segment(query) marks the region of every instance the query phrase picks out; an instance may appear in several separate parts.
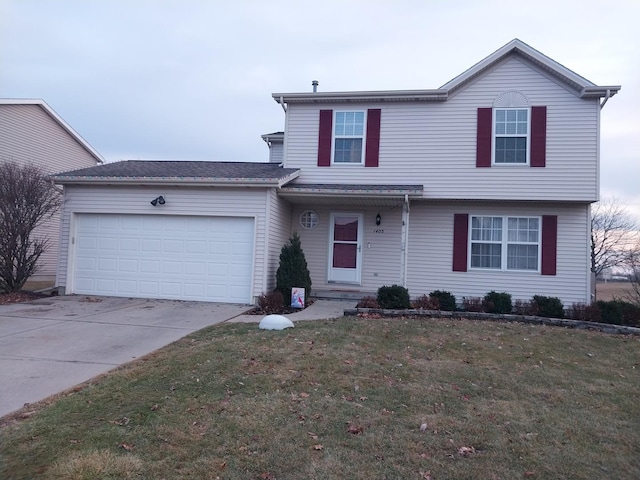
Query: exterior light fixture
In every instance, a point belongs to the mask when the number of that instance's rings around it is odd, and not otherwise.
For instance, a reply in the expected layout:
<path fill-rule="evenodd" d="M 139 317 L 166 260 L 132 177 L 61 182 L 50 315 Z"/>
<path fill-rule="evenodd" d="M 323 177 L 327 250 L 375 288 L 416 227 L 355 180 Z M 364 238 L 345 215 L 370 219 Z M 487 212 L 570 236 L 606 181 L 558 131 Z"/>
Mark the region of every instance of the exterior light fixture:
<path fill-rule="evenodd" d="M 164 197 L 162 196 L 158 196 L 150 202 L 152 206 L 163 205 L 166 203 Z"/>
<path fill-rule="evenodd" d="M 378 227 L 381 223 L 381 217 L 380 213 L 378 213 L 375 218 L 376 227 L 377 225 Z"/>

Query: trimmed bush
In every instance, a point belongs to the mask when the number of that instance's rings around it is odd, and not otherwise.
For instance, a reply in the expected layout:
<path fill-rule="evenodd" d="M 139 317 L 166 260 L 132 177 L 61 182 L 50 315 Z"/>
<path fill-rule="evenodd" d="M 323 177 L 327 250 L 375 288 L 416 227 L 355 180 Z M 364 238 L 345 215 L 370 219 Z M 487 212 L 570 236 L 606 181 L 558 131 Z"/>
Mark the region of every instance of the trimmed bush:
<path fill-rule="evenodd" d="M 416 309 L 431 310 L 439 310 L 440 308 L 439 303 L 437 299 L 426 295 L 422 295 L 411 302 L 412 308 Z"/>
<path fill-rule="evenodd" d="M 361 298 L 357 305 L 356 304 L 356 308 L 380 308 L 378 303 L 375 297 L 371 296 L 364 296 L 366 297 Z"/>
<path fill-rule="evenodd" d="M 490 313 L 507 314 L 512 313 L 512 299 L 511 294 L 504 292 L 499 292 L 491 291 L 485 295 L 483 301 L 486 311 Z"/>
<path fill-rule="evenodd" d="M 430 293 L 429 296 L 434 299 L 438 300 L 439 309 L 443 311 L 457 311 L 456 299 L 454 295 L 447 291 L 436 290 Z"/>
<path fill-rule="evenodd" d="M 266 314 L 277 313 L 281 313 L 284 308 L 284 299 L 282 294 L 279 290 L 275 290 L 269 293 L 264 293 L 259 297 L 257 301 L 258 305 L 262 312 Z"/>
<path fill-rule="evenodd" d="M 537 310 L 537 315 L 549 318 L 564 318 L 564 308 L 562 302 L 559 298 L 536 295 L 532 299 L 532 304 L 536 306 Z"/>
<path fill-rule="evenodd" d="M 478 297 L 463 297 L 463 305 L 462 310 L 470 312 L 484 312 L 484 307 L 482 298 Z"/>
<path fill-rule="evenodd" d="M 310 274 L 298 234 L 294 233 L 292 237 L 289 239 L 289 243 L 284 245 L 281 250 L 279 267 L 276 273 L 276 289 L 282 294 L 283 299 L 291 299 L 291 292 L 293 287 L 300 287 L 305 288 L 305 296 L 310 299 L 311 293 L 311 283 Z"/>
<path fill-rule="evenodd" d="M 631 326 L 640 327 L 640 307 L 634 305 L 628 302 L 620 300 L 614 300 L 612 301 L 597 301 L 596 304 L 600 311 L 601 315 L 601 322 L 610 324 Z"/>
<path fill-rule="evenodd" d="M 377 301 L 380 307 L 380 308 L 391 309 L 406 309 L 411 308 L 409 292 L 405 287 L 397 285 L 392 285 L 390 286 L 383 286 L 378 289 L 377 296 Z"/>

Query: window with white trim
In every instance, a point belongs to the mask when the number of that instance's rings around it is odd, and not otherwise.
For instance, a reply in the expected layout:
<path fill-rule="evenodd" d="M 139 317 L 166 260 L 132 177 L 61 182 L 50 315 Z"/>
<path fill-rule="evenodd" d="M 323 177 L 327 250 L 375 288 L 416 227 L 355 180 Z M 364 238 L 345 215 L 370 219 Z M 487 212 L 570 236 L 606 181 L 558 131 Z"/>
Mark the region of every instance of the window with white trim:
<path fill-rule="evenodd" d="M 540 217 L 471 216 L 470 247 L 470 267 L 476 269 L 512 270 L 521 271 L 532 271 L 536 272 L 540 270 L 541 224 Z"/>
<path fill-rule="evenodd" d="M 494 126 L 493 130 L 494 138 L 493 145 L 495 145 L 493 153 L 494 157 L 494 164 L 529 164 L 529 134 L 530 130 L 529 123 L 530 113 L 528 108 L 495 108 L 493 112 L 494 116 Z"/>
<path fill-rule="evenodd" d="M 363 163 L 364 157 L 365 111 L 336 111 L 334 121 L 333 163 L 342 164 L 356 164 Z"/>

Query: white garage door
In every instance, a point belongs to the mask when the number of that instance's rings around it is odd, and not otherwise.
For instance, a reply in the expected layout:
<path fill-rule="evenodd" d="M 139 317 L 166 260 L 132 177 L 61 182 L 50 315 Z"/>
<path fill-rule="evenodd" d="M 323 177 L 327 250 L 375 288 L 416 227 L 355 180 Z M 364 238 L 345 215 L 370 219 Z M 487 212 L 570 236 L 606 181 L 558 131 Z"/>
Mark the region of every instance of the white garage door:
<path fill-rule="evenodd" d="M 78 214 L 77 219 L 73 293 L 83 294 L 241 303 L 249 303 L 251 299 L 251 285 L 253 268 L 254 218 L 177 216 L 101 214 Z"/>

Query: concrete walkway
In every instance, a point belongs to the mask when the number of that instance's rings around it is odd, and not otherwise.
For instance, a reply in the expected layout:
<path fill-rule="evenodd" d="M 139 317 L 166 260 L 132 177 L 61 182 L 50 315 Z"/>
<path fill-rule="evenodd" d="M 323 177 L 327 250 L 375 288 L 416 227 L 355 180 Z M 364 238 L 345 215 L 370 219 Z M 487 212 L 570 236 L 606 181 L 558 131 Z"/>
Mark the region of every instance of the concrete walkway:
<path fill-rule="evenodd" d="M 65 390 L 125 363 L 147 354 L 202 328 L 224 322 L 260 322 L 262 315 L 244 315 L 253 306 L 243 305 L 109 297 L 61 296 L 47 298 L 25 303 L 0 305 L 0 416 L 8 415 L 24 406 Z M 354 307 L 353 302 L 318 300 L 305 310 L 286 316 L 293 321 L 324 319 L 342 316 L 345 308 Z"/>
<path fill-rule="evenodd" d="M 358 301 L 351 300 L 315 300 L 313 304 L 301 311 L 283 315 L 294 322 L 301 321 L 338 318 L 344 315 L 344 310 L 354 308 Z M 228 320 L 229 322 L 244 323 L 259 323 L 263 316 L 261 315 L 251 315 L 243 314 Z"/>

